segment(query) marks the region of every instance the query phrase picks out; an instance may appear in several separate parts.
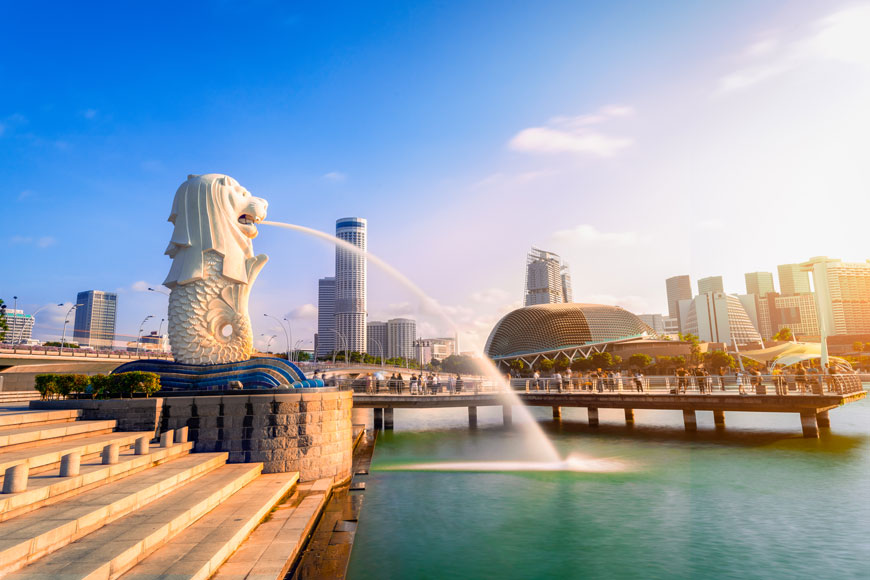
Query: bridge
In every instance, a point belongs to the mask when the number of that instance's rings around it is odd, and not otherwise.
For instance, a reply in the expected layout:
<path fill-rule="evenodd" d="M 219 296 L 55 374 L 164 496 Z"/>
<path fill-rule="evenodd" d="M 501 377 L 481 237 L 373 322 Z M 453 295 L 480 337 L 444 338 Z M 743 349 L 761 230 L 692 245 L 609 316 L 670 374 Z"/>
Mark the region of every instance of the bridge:
<path fill-rule="evenodd" d="M 716 429 L 725 429 L 725 412 L 792 413 L 799 415 L 804 437 L 818 437 L 820 428 L 830 428 L 829 412 L 838 407 L 864 399 L 866 394 L 857 375 L 848 375 L 826 384 L 819 382 L 800 391 L 801 385 L 783 380 L 779 385 L 776 377 L 762 377 L 762 385 L 749 387 L 729 380 L 715 386 L 688 384 L 683 388 L 668 377 L 645 378 L 640 387 L 632 386 L 629 379 L 621 379 L 611 385 L 595 385 L 591 388 L 577 385 L 561 388 L 539 384 L 537 389 L 528 381 L 512 381 L 519 402 L 528 406 L 552 407 L 554 419 L 560 419 L 562 407 L 581 407 L 586 409 L 589 426 L 599 425 L 599 409 L 622 409 L 627 425 L 635 422 L 634 409 L 682 410 L 685 430 L 689 432 L 697 431 L 697 411 L 712 411 Z M 477 427 L 477 407 L 502 406 L 504 424 L 512 423 L 512 406 L 516 403 L 499 386 L 483 381 L 469 386 L 462 393 L 448 392 L 441 388 L 435 393 L 430 389 L 416 393 L 392 386 L 369 390 L 357 380 L 350 385 L 354 390 L 354 408 L 373 408 L 376 428 L 393 429 L 395 408 L 416 409 L 467 407 L 470 427 Z"/>

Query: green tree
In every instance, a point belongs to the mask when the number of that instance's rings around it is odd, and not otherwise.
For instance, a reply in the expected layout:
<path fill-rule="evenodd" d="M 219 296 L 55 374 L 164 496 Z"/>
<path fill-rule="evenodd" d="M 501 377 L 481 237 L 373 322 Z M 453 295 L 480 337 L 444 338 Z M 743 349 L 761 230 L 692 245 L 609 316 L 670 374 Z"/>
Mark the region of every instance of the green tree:
<path fill-rule="evenodd" d="M 702 356 L 700 346 L 700 341 L 698 336 L 690 333 L 684 334 L 680 333 L 678 336 L 681 341 L 686 342 L 690 344 L 690 351 L 689 362 L 692 364 L 698 364 L 702 362 Z"/>
<path fill-rule="evenodd" d="M 8 328 L 8 324 L 6 320 L 6 307 L 2 299 L 0 299 L 0 342 L 4 341 Z"/>
<path fill-rule="evenodd" d="M 311 355 L 308 351 L 295 351 L 294 355 L 298 362 L 303 362 L 311 360 Z"/>
<path fill-rule="evenodd" d="M 570 367 L 572 371 L 579 372 L 583 372 L 591 370 L 594 368 L 592 361 L 589 357 L 584 357 L 582 358 L 577 358 L 571 363 Z"/>
<path fill-rule="evenodd" d="M 546 373 L 552 372 L 555 365 L 554 361 L 550 359 L 546 358 L 542 358 L 538 363 L 538 367 L 541 372 Z"/>
<path fill-rule="evenodd" d="M 641 369 L 645 369 L 649 367 L 653 362 L 652 357 L 648 355 L 640 353 L 635 353 L 630 356 L 628 362 L 629 366 Z"/>
<path fill-rule="evenodd" d="M 772 338 L 777 341 L 781 341 L 788 342 L 793 340 L 793 335 L 792 330 L 788 327 L 782 327 Z"/>
<path fill-rule="evenodd" d="M 525 362 L 519 359 L 514 359 L 516 360 L 511 361 L 510 366 L 511 370 L 518 372 L 516 373 L 520 373 L 525 370 L 526 366 Z"/>
<path fill-rule="evenodd" d="M 608 352 L 602 352 L 600 353 L 593 353 L 590 358 L 594 368 L 599 368 L 604 370 L 608 369 L 612 367 L 614 362 L 613 356 Z"/>
<path fill-rule="evenodd" d="M 724 351 L 719 350 L 715 350 L 704 354 L 704 359 L 705 365 L 712 369 L 718 370 L 720 368 L 733 369 L 737 367 L 737 362 L 731 355 Z"/>
<path fill-rule="evenodd" d="M 561 373 L 567 370 L 571 361 L 565 357 L 557 357 L 554 362 L 554 366 L 555 370 Z"/>

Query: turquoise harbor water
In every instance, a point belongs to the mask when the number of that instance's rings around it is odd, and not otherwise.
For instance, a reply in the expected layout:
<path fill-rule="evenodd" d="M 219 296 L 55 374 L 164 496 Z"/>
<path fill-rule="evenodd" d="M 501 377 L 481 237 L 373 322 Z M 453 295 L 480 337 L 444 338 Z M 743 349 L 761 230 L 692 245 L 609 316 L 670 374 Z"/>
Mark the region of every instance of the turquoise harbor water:
<path fill-rule="evenodd" d="M 403 465 L 432 462 L 532 459 L 519 430 L 502 428 L 500 408 L 480 408 L 480 429 L 468 431 L 466 409 L 396 410 L 396 430 L 379 436 L 349 570 L 351 580 L 394 578 L 724 578 L 731 579 L 870 578 L 870 402 L 864 401 L 831 411 L 832 431 L 818 440 L 802 439 L 798 415 L 727 413 L 728 431 L 718 435 L 713 429 L 712 413 L 698 412 L 699 434 L 685 435 L 679 411 L 636 411 L 637 427 L 626 428 L 621 411 L 600 410 L 602 425 L 596 429 L 585 426 L 585 410 L 564 408 L 562 424 L 552 422 L 549 408 L 532 409 L 563 456 L 576 453 L 595 458 L 614 458 L 626 464 L 626 471 L 612 473 L 534 472 L 484 473 L 395 470 Z"/>

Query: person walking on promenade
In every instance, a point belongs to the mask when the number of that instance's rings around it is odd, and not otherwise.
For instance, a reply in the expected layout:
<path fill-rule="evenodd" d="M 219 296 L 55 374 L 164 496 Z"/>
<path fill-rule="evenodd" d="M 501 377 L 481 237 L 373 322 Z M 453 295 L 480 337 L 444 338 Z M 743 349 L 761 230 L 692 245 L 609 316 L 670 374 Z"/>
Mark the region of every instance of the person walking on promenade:
<path fill-rule="evenodd" d="M 374 378 L 372 373 L 367 373 L 365 380 L 365 388 L 367 394 L 374 394 Z"/>
<path fill-rule="evenodd" d="M 455 392 L 456 384 L 455 376 L 451 375 L 448 377 L 447 390 L 448 394 L 452 394 Z"/>
<path fill-rule="evenodd" d="M 807 380 L 807 373 L 806 369 L 801 362 L 795 372 L 795 379 L 796 385 L 801 394 L 805 394 L 807 389 L 806 390 Z"/>
<path fill-rule="evenodd" d="M 686 391 L 688 380 L 688 371 L 682 366 L 676 369 L 675 374 L 677 378 L 677 393 L 685 393 Z"/>
<path fill-rule="evenodd" d="M 565 372 L 565 376 L 566 390 L 573 390 L 572 379 L 572 372 L 569 367 Z"/>
<path fill-rule="evenodd" d="M 562 374 L 557 371 L 554 375 L 554 382 L 557 388 L 557 390 L 560 394 L 562 391 Z"/>
<path fill-rule="evenodd" d="M 756 368 L 751 371 L 752 377 L 752 383 L 755 388 L 755 395 L 766 395 L 766 389 L 763 383 L 763 378 L 761 372 Z"/>
<path fill-rule="evenodd" d="M 540 390 L 540 375 L 539 373 L 536 369 L 533 374 L 533 383 L 535 390 Z"/>
<path fill-rule="evenodd" d="M 788 394 L 787 392 L 786 383 L 782 374 L 782 369 L 779 367 L 775 367 L 772 371 L 773 378 L 775 389 L 776 395 L 783 396 Z"/>
<path fill-rule="evenodd" d="M 724 366 L 720 366 L 718 370 L 718 379 L 720 391 L 725 391 L 725 379 L 726 371 Z"/>
<path fill-rule="evenodd" d="M 744 381 L 744 377 L 742 372 L 738 370 L 735 370 L 735 381 L 738 387 L 738 391 L 741 396 L 747 394 L 745 390 Z"/>
<path fill-rule="evenodd" d="M 455 390 L 457 394 L 461 393 L 463 388 L 463 380 L 460 374 L 457 373 L 456 376 L 455 386 Z"/>
<path fill-rule="evenodd" d="M 637 370 L 634 376 L 634 380 L 637 392 L 643 392 L 643 375 L 640 370 Z"/>

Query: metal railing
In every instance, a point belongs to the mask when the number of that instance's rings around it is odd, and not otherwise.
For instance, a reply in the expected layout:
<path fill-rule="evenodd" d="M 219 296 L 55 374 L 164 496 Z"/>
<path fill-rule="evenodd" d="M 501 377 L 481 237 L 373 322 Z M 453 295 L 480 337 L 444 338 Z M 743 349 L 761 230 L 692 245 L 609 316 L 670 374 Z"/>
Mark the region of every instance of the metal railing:
<path fill-rule="evenodd" d="M 510 379 L 510 387 L 515 391 L 546 394 L 574 393 L 581 394 L 615 393 L 680 394 L 775 395 L 842 395 L 865 390 L 862 379 L 866 382 L 870 377 L 853 374 L 819 375 L 768 375 L 731 374 L 723 376 L 715 375 L 699 377 L 613 375 L 608 377 L 576 376 L 560 380 L 552 377 Z M 460 382 L 438 377 L 423 382 L 392 379 L 368 381 L 366 377 L 350 378 L 331 377 L 326 380 L 326 386 L 342 386 L 360 394 L 420 396 L 492 393 L 504 391 L 505 383 L 481 377 L 465 378 Z"/>
<path fill-rule="evenodd" d="M 79 358 L 141 359 L 162 359 L 171 358 L 170 354 L 157 351 L 140 351 L 138 355 L 134 352 L 115 350 L 94 350 L 78 348 L 47 346 L 30 346 L 3 344 L 0 347 L 0 354 L 16 354 L 58 356 L 67 356 Z"/>
<path fill-rule="evenodd" d="M 567 378 L 511 379 L 511 386 L 516 390 L 531 392 L 576 392 L 596 393 L 623 392 L 665 394 L 730 394 L 749 395 L 830 394 L 846 394 L 863 391 L 862 376 L 857 374 L 812 375 L 771 375 L 730 374 L 703 376 L 635 376 L 631 375 L 595 376 L 574 376 Z"/>

